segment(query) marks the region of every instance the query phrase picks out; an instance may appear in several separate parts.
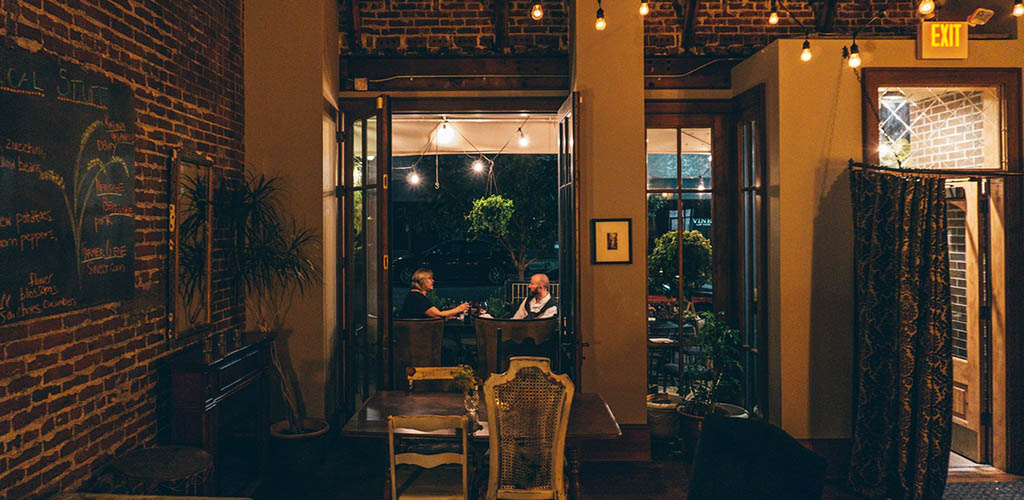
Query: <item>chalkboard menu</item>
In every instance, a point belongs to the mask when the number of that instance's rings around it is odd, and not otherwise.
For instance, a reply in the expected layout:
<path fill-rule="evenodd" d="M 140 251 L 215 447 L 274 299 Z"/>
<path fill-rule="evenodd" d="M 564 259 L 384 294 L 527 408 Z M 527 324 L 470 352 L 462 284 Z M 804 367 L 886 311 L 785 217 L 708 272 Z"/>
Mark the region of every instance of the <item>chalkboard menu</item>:
<path fill-rule="evenodd" d="M 134 290 L 134 109 L 131 89 L 43 54 L 32 54 L 14 47 L 0 50 L 0 237 L 0 325 L 130 297 Z"/>

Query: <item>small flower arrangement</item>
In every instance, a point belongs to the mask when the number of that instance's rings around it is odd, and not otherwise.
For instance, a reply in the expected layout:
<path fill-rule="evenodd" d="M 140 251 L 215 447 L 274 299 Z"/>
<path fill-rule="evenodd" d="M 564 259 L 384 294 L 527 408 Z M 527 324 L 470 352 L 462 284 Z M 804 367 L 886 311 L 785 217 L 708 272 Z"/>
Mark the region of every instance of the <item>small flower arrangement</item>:
<path fill-rule="evenodd" d="M 461 365 L 460 369 L 455 374 L 453 378 L 454 384 L 458 387 L 465 393 L 471 393 L 476 391 L 482 383 L 481 379 L 477 377 L 472 367 L 465 365 Z"/>

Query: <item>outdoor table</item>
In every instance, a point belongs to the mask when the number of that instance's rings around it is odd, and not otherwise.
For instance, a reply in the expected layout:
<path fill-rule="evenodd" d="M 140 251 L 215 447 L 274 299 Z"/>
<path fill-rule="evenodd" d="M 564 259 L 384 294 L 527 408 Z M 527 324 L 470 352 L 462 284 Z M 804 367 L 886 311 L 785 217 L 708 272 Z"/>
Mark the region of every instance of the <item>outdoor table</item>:
<path fill-rule="evenodd" d="M 378 391 L 372 395 L 348 421 L 341 431 L 343 436 L 381 439 L 386 441 L 388 434 L 387 417 L 391 415 L 465 415 L 464 396 L 458 393 L 415 392 L 399 391 Z M 575 393 L 571 407 L 567 429 L 566 453 L 569 472 L 570 498 L 581 499 L 580 462 L 582 445 L 585 440 L 615 439 L 621 436 L 621 431 L 613 414 L 601 396 L 596 393 Z M 479 407 L 479 417 L 481 428 L 472 434 L 471 439 L 475 442 L 488 442 L 489 434 L 485 404 Z"/>

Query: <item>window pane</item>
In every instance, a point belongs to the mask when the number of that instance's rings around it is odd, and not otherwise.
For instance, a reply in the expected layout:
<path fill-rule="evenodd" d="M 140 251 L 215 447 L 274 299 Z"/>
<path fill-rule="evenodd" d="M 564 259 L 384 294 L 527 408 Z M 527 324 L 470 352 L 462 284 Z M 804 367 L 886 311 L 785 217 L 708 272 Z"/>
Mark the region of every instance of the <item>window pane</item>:
<path fill-rule="evenodd" d="M 882 165 L 908 168 L 963 169 L 999 169 L 1003 166 L 1000 95 L 997 87 L 880 87 L 878 91 L 879 99 L 879 160 Z"/>
<path fill-rule="evenodd" d="M 682 193 L 681 213 L 679 217 L 679 225 L 682 231 L 683 248 L 681 253 L 683 273 L 682 281 L 683 295 L 691 300 L 698 311 L 712 309 L 712 263 L 711 259 L 712 221 L 712 195 L 708 193 Z"/>
<path fill-rule="evenodd" d="M 678 169 L 677 140 L 676 129 L 647 129 L 647 189 L 668 189 L 677 187 Z"/>
<path fill-rule="evenodd" d="M 697 129 L 680 129 L 682 149 L 681 165 L 682 181 L 682 187 L 692 189 L 706 189 L 710 190 L 712 177 L 711 164 L 711 129 L 707 128 Z"/>
<path fill-rule="evenodd" d="M 364 170 L 364 157 L 363 142 L 365 121 L 361 120 L 356 120 L 353 125 L 353 186 L 357 187 L 362 186 Z"/>

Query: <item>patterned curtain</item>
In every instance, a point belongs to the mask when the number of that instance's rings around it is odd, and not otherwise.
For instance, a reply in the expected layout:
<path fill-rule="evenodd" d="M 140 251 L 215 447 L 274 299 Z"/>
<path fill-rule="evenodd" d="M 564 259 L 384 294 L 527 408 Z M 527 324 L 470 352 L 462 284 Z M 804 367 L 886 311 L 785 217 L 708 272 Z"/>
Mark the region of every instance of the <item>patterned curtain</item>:
<path fill-rule="evenodd" d="M 952 380 L 950 313 L 944 186 L 941 178 L 916 178 L 856 168 L 850 172 L 855 232 L 855 394 L 853 439 L 849 481 L 853 489 L 870 498 L 913 499 L 940 499 L 945 485 L 951 436 Z"/>

